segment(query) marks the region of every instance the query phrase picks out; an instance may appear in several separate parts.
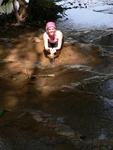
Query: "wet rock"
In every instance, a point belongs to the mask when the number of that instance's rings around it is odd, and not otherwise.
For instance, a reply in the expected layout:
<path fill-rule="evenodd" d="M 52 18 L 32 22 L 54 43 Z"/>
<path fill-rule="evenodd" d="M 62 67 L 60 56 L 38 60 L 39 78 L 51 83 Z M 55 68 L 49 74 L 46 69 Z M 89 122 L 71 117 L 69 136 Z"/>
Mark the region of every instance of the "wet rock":
<path fill-rule="evenodd" d="M 111 99 L 113 98 L 113 91 L 112 93 L 113 89 L 113 80 L 111 77 L 109 80 L 109 78 L 103 82 L 100 87 L 101 91 L 101 93 L 102 95 Z"/>
<path fill-rule="evenodd" d="M 7 141 L 1 137 L 0 138 L 0 149 L 3 150 L 11 150 L 11 148 Z"/>
<path fill-rule="evenodd" d="M 97 38 L 99 39 L 94 41 L 96 45 L 97 44 L 104 46 L 106 45 L 107 46 L 113 46 L 113 33 L 109 33 L 106 35 L 104 35 L 99 38 Z"/>
<path fill-rule="evenodd" d="M 93 47 L 84 44 L 84 46 L 75 43 L 75 44 L 64 45 L 64 46 L 59 57 L 55 59 L 55 66 L 69 64 L 82 64 L 97 63 L 97 60 L 95 59 L 99 59 L 96 56 L 96 52 L 99 53 L 96 51 L 99 51 L 98 47 L 97 50 L 95 48 L 95 52 L 93 48 Z M 46 64 L 46 66 L 49 65 L 50 62 L 49 62 L 47 58 L 46 58 L 42 55 L 41 63 L 45 66 Z M 86 49 L 90 49 L 89 52 L 87 51 L 86 50 Z"/>

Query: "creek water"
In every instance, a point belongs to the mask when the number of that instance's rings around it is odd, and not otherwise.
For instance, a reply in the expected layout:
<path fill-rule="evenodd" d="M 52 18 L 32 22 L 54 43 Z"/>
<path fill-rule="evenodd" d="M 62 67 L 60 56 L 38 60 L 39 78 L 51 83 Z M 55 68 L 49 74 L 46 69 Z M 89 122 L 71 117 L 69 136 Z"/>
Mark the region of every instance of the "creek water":
<path fill-rule="evenodd" d="M 6 150 L 6 149 L 10 150 L 29 150 L 33 149 L 50 150 L 56 149 L 55 150 L 65 149 L 64 150 L 78 149 L 82 150 L 87 149 L 113 149 L 112 139 L 113 141 L 113 76 L 112 45 L 110 48 L 109 41 L 107 46 L 100 47 L 100 53 L 96 52 L 98 59 L 94 56 L 100 63 L 87 65 L 83 64 L 68 64 L 60 66 L 47 68 L 36 67 L 36 70 L 31 77 L 27 79 L 20 76 L 13 73 L 10 74 L 10 70 L 6 69 L 9 67 L 5 63 L 1 63 L 0 92 L 1 97 L 0 106 L 1 106 L 0 131 L 1 142 L 0 143 L 1 149 Z M 104 44 L 105 38 L 103 41 L 103 43 L 101 39 L 102 46 Z M 86 49 L 86 54 L 89 55 L 89 53 Z M 111 48 L 109 51 L 106 49 Z"/>
<path fill-rule="evenodd" d="M 72 42 L 77 42 L 81 44 L 91 44 L 99 47 L 99 52 L 95 52 L 94 59 L 100 62 L 96 64 L 69 64 L 53 67 L 45 68 L 39 66 L 39 64 L 34 66 L 35 69 L 31 77 L 26 79 L 26 76 L 16 75 L 9 70 L 7 63 L 1 61 L 0 68 L 0 95 L 1 99 L 0 104 L 0 149 L 3 150 L 51 150 L 97 150 L 95 149 L 104 150 L 113 150 L 113 57 L 113 29 L 99 30 L 87 29 L 79 30 L 68 28 L 68 30 L 59 25 L 65 34 L 65 41 Z M 9 36 L 7 41 L 1 42 L 1 49 L 4 49 L 4 54 L 1 50 L 1 60 L 11 53 L 9 49 L 13 46 L 8 42 Z M 90 52 L 86 49 L 85 53 L 89 56 Z M 26 47 L 17 47 L 24 50 Z"/>

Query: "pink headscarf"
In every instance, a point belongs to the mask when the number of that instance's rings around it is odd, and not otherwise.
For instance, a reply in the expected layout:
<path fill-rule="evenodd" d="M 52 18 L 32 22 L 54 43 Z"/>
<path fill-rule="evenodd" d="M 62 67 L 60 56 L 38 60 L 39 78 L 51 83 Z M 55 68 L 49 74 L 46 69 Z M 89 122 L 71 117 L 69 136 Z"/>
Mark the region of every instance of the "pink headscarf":
<path fill-rule="evenodd" d="M 46 25 L 46 30 L 51 27 L 57 28 L 56 27 L 55 22 L 48 22 Z"/>

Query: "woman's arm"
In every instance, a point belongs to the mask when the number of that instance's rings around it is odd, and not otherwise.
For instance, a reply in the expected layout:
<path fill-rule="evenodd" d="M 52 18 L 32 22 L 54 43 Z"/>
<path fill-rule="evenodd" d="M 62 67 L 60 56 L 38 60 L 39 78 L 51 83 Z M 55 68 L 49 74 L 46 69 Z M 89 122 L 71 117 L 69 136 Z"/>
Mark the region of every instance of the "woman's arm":
<path fill-rule="evenodd" d="M 57 47 L 54 48 L 57 50 L 61 49 L 63 40 L 63 33 L 61 31 L 57 31 L 58 44 Z"/>
<path fill-rule="evenodd" d="M 45 50 L 49 50 L 50 49 L 48 43 L 48 39 L 46 31 L 43 35 L 44 46 Z"/>

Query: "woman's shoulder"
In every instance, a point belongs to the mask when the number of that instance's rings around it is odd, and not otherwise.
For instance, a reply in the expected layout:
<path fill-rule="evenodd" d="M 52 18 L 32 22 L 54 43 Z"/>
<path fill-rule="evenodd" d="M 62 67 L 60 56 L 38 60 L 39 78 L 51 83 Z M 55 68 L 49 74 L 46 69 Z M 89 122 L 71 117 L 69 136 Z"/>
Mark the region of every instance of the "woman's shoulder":
<path fill-rule="evenodd" d="M 56 30 L 56 33 L 62 33 L 62 31 L 60 30 Z"/>
<path fill-rule="evenodd" d="M 43 34 L 43 37 L 48 37 L 48 35 L 45 31 Z"/>
<path fill-rule="evenodd" d="M 62 30 L 56 30 L 56 35 L 62 35 L 64 34 L 60 31 Z"/>

